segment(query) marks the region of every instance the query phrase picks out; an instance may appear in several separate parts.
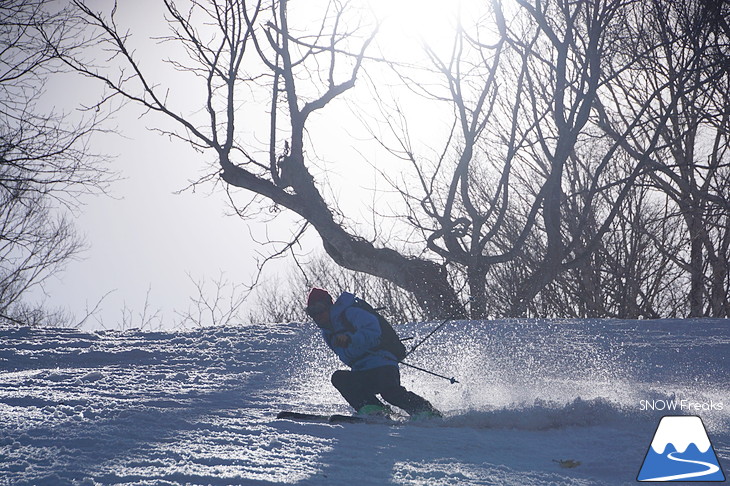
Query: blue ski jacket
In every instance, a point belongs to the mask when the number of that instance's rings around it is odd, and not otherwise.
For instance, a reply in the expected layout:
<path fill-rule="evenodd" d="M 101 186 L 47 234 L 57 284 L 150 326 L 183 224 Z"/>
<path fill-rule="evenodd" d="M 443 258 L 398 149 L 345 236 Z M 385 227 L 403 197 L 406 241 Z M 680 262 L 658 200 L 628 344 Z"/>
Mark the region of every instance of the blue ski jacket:
<path fill-rule="evenodd" d="M 341 361 L 355 371 L 367 370 L 383 366 L 397 366 L 398 362 L 393 354 L 385 350 L 373 350 L 379 345 L 381 332 L 380 324 L 376 316 L 358 307 L 352 307 L 356 296 L 344 291 L 335 302 L 330 311 L 331 327 L 322 329 L 322 335 L 326 343 L 337 355 Z M 333 345 L 335 338 L 341 334 L 349 335 L 350 341 L 348 347 L 339 347 Z"/>

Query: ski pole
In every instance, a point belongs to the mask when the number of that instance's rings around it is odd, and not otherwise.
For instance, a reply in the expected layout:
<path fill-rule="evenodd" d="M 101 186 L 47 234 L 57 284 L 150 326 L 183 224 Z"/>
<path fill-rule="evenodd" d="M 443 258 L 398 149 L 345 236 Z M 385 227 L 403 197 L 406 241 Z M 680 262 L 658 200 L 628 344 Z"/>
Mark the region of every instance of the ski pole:
<path fill-rule="evenodd" d="M 455 310 L 445 319 L 424 338 L 410 349 L 411 350 L 407 352 L 405 357 L 407 357 L 411 354 L 427 340 L 447 323 L 453 320 L 457 316 L 457 312 Z M 458 310 L 463 311 L 463 307 Z M 470 296 L 469 300 L 471 301 L 472 299 Z"/>
<path fill-rule="evenodd" d="M 455 379 L 455 377 L 450 378 L 446 376 L 433 372 L 417 366 L 401 361 L 400 364 L 420 371 L 436 377 L 448 380 L 452 384 L 459 383 L 459 381 Z"/>
<path fill-rule="evenodd" d="M 397 363 L 405 366 L 428 374 L 433 376 L 447 380 L 452 384 L 458 383 L 460 382 L 454 378 L 456 377 L 448 377 L 434 372 L 402 361 L 398 361 L 397 359 L 386 357 L 387 359 L 391 359 Z M 366 354 L 376 356 L 385 357 L 381 355 L 377 355 L 374 351 L 367 351 Z"/>

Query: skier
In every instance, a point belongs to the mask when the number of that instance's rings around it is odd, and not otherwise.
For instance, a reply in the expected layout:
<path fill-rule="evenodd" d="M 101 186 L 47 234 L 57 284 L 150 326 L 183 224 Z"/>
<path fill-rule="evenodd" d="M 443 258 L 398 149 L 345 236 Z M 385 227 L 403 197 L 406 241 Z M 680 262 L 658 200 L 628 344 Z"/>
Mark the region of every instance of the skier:
<path fill-rule="evenodd" d="M 338 370 L 334 372 L 331 378 L 332 383 L 350 405 L 361 415 L 389 415 L 390 410 L 376 397 L 377 393 L 387 402 L 404 410 L 414 419 L 437 417 L 443 416 L 427 400 L 416 394 L 405 389 L 400 383 L 400 373 L 396 357 L 389 351 L 379 348 L 381 329 L 377 316 L 355 305 L 356 297 L 351 293 L 343 292 L 334 303 L 328 291 L 313 287 L 308 295 L 306 312 L 322 331 L 322 335 L 326 343 L 352 371 Z"/>

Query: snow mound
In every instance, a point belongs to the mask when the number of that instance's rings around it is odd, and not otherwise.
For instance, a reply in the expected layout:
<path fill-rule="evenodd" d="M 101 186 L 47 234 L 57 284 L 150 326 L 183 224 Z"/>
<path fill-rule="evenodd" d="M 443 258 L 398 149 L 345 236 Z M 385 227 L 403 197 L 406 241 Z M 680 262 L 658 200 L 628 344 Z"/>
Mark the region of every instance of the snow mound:
<path fill-rule="evenodd" d="M 468 411 L 450 416 L 445 419 L 445 423 L 449 425 L 482 428 L 497 428 L 539 431 L 572 427 L 607 426 L 613 424 L 628 423 L 634 419 L 633 414 L 619 405 L 600 398 L 589 400 L 578 398 L 567 404 L 552 403 L 540 400 L 529 406 L 523 405 L 515 405 L 491 411 Z"/>

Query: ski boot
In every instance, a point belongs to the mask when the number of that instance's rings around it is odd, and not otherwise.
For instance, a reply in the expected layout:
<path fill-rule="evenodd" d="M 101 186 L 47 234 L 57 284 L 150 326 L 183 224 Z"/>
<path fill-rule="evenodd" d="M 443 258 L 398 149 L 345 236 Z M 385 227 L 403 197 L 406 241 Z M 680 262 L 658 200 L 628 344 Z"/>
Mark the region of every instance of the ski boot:
<path fill-rule="evenodd" d="M 433 419 L 443 419 L 443 414 L 434 408 L 430 409 L 422 410 L 414 413 L 410 415 L 409 420 L 414 421 L 425 421 Z"/>
<path fill-rule="evenodd" d="M 360 408 L 357 412 L 357 416 L 368 417 L 380 417 L 389 418 L 392 412 L 387 406 L 381 405 L 368 404 Z"/>

